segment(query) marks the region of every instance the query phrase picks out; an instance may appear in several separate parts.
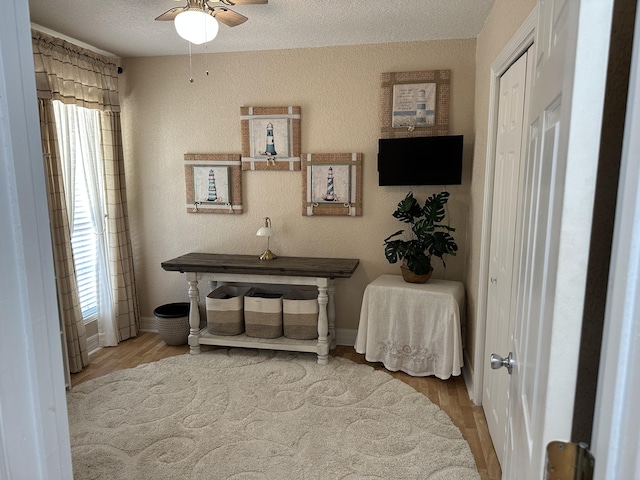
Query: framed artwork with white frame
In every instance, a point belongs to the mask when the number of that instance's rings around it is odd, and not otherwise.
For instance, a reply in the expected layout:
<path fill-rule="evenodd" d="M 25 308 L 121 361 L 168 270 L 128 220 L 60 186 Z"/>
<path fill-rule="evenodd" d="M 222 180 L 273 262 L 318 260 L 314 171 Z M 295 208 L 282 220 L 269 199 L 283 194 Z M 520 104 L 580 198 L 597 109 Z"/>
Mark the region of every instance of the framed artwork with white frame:
<path fill-rule="evenodd" d="M 242 161 L 242 170 L 286 170 L 295 171 L 300 170 L 300 107 L 290 106 L 286 107 L 241 107 Z"/>
<path fill-rule="evenodd" d="M 344 216 L 362 216 L 362 153 L 333 153 L 331 154 L 302 154 L 303 204 L 302 212 L 303 216 L 325 215 Z"/>
<path fill-rule="evenodd" d="M 186 208 L 188 213 L 243 214 L 241 175 L 241 156 L 237 154 L 184 154 L 186 194 Z"/>

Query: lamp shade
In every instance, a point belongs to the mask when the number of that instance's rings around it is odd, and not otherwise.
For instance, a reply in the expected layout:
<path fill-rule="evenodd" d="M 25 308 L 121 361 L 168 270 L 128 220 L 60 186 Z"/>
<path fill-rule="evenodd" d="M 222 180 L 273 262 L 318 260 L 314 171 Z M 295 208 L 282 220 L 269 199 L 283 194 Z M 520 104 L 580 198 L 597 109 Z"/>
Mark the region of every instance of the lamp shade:
<path fill-rule="evenodd" d="M 256 236 L 267 237 L 274 236 L 274 232 L 272 228 L 268 227 L 262 227 L 257 231 Z"/>
<path fill-rule="evenodd" d="M 182 12 L 177 15 L 174 21 L 174 25 L 178 34 L 183 38 L 194 44 L 201 44 L 213 40 L 217 35 L 219 27 L 217 20 L 203 10 L 194 9 L 190 9 Z"/>
<path fill-rule="evenodd" d="M 271 227 L 271 221 L 269 217 L 265 217 L 264 220 L 264 226 L 263 226 L 257 231 L 256 236 L 267 237 L 269 237 L 274 236 L 274 232 L 272 228 Z"/>

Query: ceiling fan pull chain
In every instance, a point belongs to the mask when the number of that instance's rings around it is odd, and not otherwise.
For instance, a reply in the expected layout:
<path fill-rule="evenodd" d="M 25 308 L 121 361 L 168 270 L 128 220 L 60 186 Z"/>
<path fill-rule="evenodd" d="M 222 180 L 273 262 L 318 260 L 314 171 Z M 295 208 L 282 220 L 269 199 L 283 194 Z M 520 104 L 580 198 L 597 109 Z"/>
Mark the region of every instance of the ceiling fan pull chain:
<path fill-rule="evenodd" d="M 187 42 L 189 43 L 189 81 L 190 83 L 194 83 L 194 81 L 192 71 L 192 46 L 191 42 Z"/>
<path fill-rule="evenodd" d="M 210 66 L 209 57 L 208 45 L 209 44 L 205 43 L 205 47 L 206 67 L 205 72 L 206 76 L 209 76 L 209 64 Z"/>

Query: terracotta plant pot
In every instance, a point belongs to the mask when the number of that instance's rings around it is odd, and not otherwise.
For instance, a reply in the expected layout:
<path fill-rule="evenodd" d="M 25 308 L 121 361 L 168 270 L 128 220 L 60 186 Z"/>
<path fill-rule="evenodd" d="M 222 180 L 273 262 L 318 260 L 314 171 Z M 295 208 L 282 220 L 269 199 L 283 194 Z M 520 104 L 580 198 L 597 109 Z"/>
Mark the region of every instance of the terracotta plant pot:
<path fill-rule="evenodd" d="M 432 275 L 433 269 L 432 269 L 426 274 L 422 275 L 418 275 L 411 271 L 405 264 L 400 266 L 401 270 L 402 276 L 405 282 L 412 283 L 426 283 Z"/>

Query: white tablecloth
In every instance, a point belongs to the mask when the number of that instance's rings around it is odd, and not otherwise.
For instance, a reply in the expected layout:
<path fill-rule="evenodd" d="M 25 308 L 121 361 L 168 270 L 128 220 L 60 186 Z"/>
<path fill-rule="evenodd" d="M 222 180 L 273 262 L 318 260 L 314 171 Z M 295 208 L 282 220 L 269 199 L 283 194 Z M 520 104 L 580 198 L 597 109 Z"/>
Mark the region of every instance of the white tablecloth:
<path fill-rule="evenodd" d="M 403 371 L 414 376 L 426 376 L 433 375 L 445 380 L 452 375 L 460 375 L 463 363 L 461 327 L 465 296 L 463 283 L 433 279 L 424 284 L 407 283 L 398 275 L 382 275 L 365 288 L 355 349 L 359 353 L 364 353 L 367 361 L 380 362 L 390 371 Z"/>

